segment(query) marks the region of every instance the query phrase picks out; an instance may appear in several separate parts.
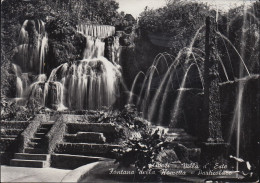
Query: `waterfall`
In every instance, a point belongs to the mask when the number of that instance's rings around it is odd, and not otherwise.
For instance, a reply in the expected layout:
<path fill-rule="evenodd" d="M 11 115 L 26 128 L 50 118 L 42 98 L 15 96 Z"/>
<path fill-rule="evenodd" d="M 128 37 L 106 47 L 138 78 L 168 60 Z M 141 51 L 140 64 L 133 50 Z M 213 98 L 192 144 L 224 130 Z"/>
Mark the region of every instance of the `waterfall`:
<path fill-rule="evenodd" d="M 72 110 L 95 109 L 99 109 L 105 106 L 111 106 L 119 95 L 119 80 L 121 76 L 119 66 L 112 61 L 110 61 L 104 57 L 105 43 L 102 39 L 111 36 L 115 33 L 115 28 L 111 26 L 81 25 L 78 28 L 78 32 L 82 34 L 86 37 L 86 44 L 82 60 L 69 63 L 65 63 L 52 70 L 48 80 L 44 74 L 39 75 L 35 83 L 31 84 L 29 98 L 34 98 L 47 107 L 53 108 L 57 110 L 63 110 L 68 109 Z"/>
<path fill-rule="evenodd" d="M 21 28 L 19 35 L 18 41 L 18 45 L 15 50 L 14 63 L 12 64 L 14 72 L 16 76 L 16 97 L 19 98 L 28 97 L 28 95 L 34 95 L 39 94 L 40 88 L 38 87 L 35 88 L 35 92 L 31 92 L 32 87 L 28 87 L 32 82 L 29 78 L 29 72 L 32 73 L 40 74 L 36 80 L 36 84 L 44 81 L 44 77 L 46 81 L 46 76 L 42 74 L 44 71 L 44 66 L 45 56 L 47 52 L 48 46 L 48 39 L 47 34 L 45 30 L 45 23 L 40 20 L 25 20 Z M 35 82 L 31 85 L 36 86 Z"/>
<path fill-rule="evenodd" d="M 119 44 L 119 36 L 114 36 L 115 35 L 115 28 L 114 26 L 104 25 L 87 25 L 81 24 L 77 26 L 77 31 L 85 36 L 87 40 L 83 58 L 86 59 L 97 58 L 101 56 L 104 56 L 105 44 L 102 40 L 105 38 L 109 37 L 113 37 L 113 42 L 111 46 L 111 58 L 111 62 L 119 64 L 120 55 L 121 51 L 121 47 Z"/>
<path fill-rule="evenodd" d="M 38 74 L 39 73 L 40 74 L 44 72 L 44 64 L 45 56 L 47 52 L 48 48 L 48 39 L 47 34 L 45 30 L 45 24 L 43 21 L 39 20 L 25 20 L 22 26 L 19 34 L 18 45 L 16 49 L 15 63 L 21 66 L 22 70 L 25 72 L 34 72 Z"/>
<path fill-rule="evenodd" d="M 12 64 L 13 70 L 16 77 L 16 98 L 22 98 L 26 95 L 26 91 L 30 82 L 29 78 L 28 73 L 22 73 L 22 72 L 21 68 L 17 65 L 16 64 Z"/>
<path fill-rule="evenodd" d="M 115 33 L 115 28 L 114 26 L 104 25 L 91 25 L 85 24 L 81 24 L 77 26 L 77 31 L 82 34 L 86 36 L 89 36 L 99 38 L 105 38 L 111 36 L 113 36 Z"/>
<path fill-rule="evenodd" d="M 57 69 L 53 70 L 49 79 L 49 82 L 57 82 L 63 84 L 57 90 L 57 94 L 60 98 L 60 106 L 66 106 L 70 109 L 99 109 L 103 106 L 108 106 L 112 105 L 115 101 L 118 94 L 119 88 L 118 88 L 120 73 L 116 66 L 115 66 L 104 57 L 93 59 L 86 59 L 79 61 L 75 62 L 70 65 L 67 62 Z"/>
<path fill-rule="evenodd" d="M 115 35 L 114 40 L 112 47 L 112 62 L 115 63 L 120 64 L 121 51 L 121 47 L 119 43 L 119 38 L 120 37 L 116 36 Z"/>
<path fill-rule="evenodd" d="M 90 59 L 97 58 L 103 56 L 104 56 L 105 43 L 100 40 L 100 39 L 89 36 L 86 36 L 87 42 L 86 40 L 86 45 L 83 56 L 84 59 Z"/>
<path fill-rule="evenodd" d="M 21 73 L 20 69 L 17 65 L 13 64 L 12 63 L 13 68 L 16 78 L 16 96 L 17 98 L 21 98 L 23 94 L 23 87 L 24 89 L 23 84 L 21 77 L 20 78 Z"/>

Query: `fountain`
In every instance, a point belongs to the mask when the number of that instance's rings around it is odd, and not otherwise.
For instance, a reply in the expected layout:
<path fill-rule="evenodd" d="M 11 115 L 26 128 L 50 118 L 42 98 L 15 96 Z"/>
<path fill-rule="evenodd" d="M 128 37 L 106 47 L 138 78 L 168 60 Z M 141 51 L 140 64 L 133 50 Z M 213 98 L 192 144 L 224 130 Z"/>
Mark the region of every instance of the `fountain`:
<path fill-rule="evenodd" d="M 105 106 L 109 107 L 114 104 L 119 95 L 119 84 L 121 76 L 120 67 L 117 63 L 119 62 L 117 57 L 119 44 L 117 44 L 117 37 L 115 37 L 115 41 L 109 42 L 113 50 L 109 50 L 109 55 L 112 55 L 109 60 L 103 56 L 105 56 L 106 47 L 104 40 L 108 37 L 115 35 L 115 27 L 111 26 L 95 25 L 84 25 L 82 24 L 77 27 L 77 31 L 85 36 L 86 42 L 85 49 L 81 60 L 63 64 L 53 69 L 49 77 L 44 74 L 44 61 L 46 52 L 48 47 L 47 40 L 47 35 L 45 32 L 45 24 L 41 21 L 36 21 L 26 20 L 23 24 L 20 33 L 18 50 L 17 55 L 21 56 L 22 59 L 17 63 L 18 65 L 13 64 L 15 74 L 17 78 L 16 81 L 16 85 L 17 97 L 23 97 L 26 99 L 34 99 L 44 106 L 58 110 L 75 110 L 96 109 L 100 109 Z M 30 83 L 23 81 L 22 76 L 26 74 L 21 72 L 29 72 L 33 71 L 36 74 L 40 74 Z M 35 36 L 37 41 L 33 40 L 32 36 Z"/>
<path fill-rule="evenodd" d="M 226 163 L 229 154 L 233 151 L 236 157 L 240 158 L 243 145 L 243 155 L 247 154 L 244 149 L 251 146 L 245 145 L 248 141 L 253 147 L 259 137 L 255 136 L 246 140 L 241 141 L 241 134 L 246 135 L 246 132 L 255 134 L 259 133 L 259 130 L 250 130 L 259 118 L 259 111 L 255 111 L 259 107 L 252 98 L 259 100 L 259 95 L 256 95 L 252 87 L 255 86 L 255 90 L 259 91 L 258 75 L 250 74 L 254 69 L 248 66 L 248 64 L 254 65 L 253 56 L 246 57 L 245 44 L 247 38 L 246 31 L 248 31 L 246 15 L 253 16 L 245 10 L 249 7 L 244 7 L 243 18 L 243 22 L 240 51 L 229 39 L 228 33 L 225 33 L 225 25 L 228 26 L 227 22 L 220 26 L 215 20 L 211 20 L 207 17 L 206 28 L 205 52 L 200 49 L 194 47 L 194 43 L 199 33 L 204 27 L 199 29 L 192 40 L 190 46 L 181 50 L 176 57 L 163 53 L 158 55 L 151 66 L 146 72 L 140 71 L 134 79 L 128 101 L 128 103 L 136 104 L 139 110 L 143 112 L 143 117 L 157 125 L 162 125 L 174 128 L 178 127 L 178 123 L 186 123 L 185 119 L 180 117 L 182 112 L 188 108 L 190 104 L 184 101 L 188 100 L 185 92 L 196 89 L 186 88 L 186 85 L 189 81 L 189 75 L 195 71 L 199 77 L 200 85 L 196 85 L 197 89 L 200 89 L 200 95 L 204 98 L 199 107 L 200 119 L 199 123 L 196 122 L 194 126 L 199 126 L 199 134 L 194 134 L 203 142 L 201 146 L 204 155 L 209 159 L 205 161 L 220 162 Z M 256 47 L 259 46 L 259 34 L 256 30 L 252 54 L 254 53 Z M 159 61 L 166 61 L 167 69 L 161 72 L 158 65 Z M 246 91 L 253 95 L 250 99 L 253 108 L 249 104 L 245 104 Z M 219 51 L 222 45 L 226 50 L 226 58 Z M 236 99 L 232 106 L 228 105 L 230 100 L 227 96 Z M 239 64 L 239 75 L 235 75 L 234 68 Z M 230 50 L 237 56 L 236 60 L 232 60 Z M 172 122 L 165 122 L 166 117 L 170 117 Z M 193 115 L 194 109 L 190 109 L 188 115 Z M 260 23 L 254 15 L 253 15 L 255 23 Z M 237 87 L 232 89 L 228 85 L 237 85 Z M 255 110 L 253 117 L 248 116 Z M 237 162 L 236 169 L 238 171 L 239 167 Z M 202 101 L 194 98 L 193 101 Z M 235 142 L 233 133 L 236 133 Z M 235 143 L 235 150 L 232 149 Z M 249 156 L 248 158 L 257 161 Z M 249 114 L 244 113 L 249 110 Z M 255 157 L 255 153 L 250 153 Z M 201 57 L 205 55 L 205 59 Z M 226 88 L 230 88 L 228 92 Z M 248 124 L 244 124 L 246 120 Z M 197 131 L 194 127 L 193 131 Z M 226 116 L 229 116 L 228 120 Z"/>
<path fill-rule="evenodd" d="M 49 84 L 45 84 L 46 90 L 45 88 L 44 99 L 54 94 L 56 95 L 48 98 L 52 103 L 55 98 L 59 101 L 55 102 L 58 110 L 63 110 L 67 108 L 71 110 L 96 109 L 100 109 L 105 106 L 111 106 L 119 95 L 119 78 L 121 77 L 119 65 L 115 65 L 104 57 L 105 43 L 100 39 L 114 34 L 114 27 L 110 26 L 78 26 L 78 32 L 84 34 L 87 40 L 83 58 L 83 60 L 70 63 L 66 63 L 61 65 L 52 71 L 47 82 Z M 49 91 L 50 82 L 52 85 L 52 90 L 57 92 Z"/>
<path fill-rule="evenodd" d="M 25 72 L 34 72 L 35 74 L 39 74 L 44 73 L 44 66 L 45 56 L 47 52 L 48 48 L 48 39 L 47 34 L 45 30 L 45 24 L 43 21 L 39 20 L 25 20 L 20 31 L 18 43 L 19 44 L 16 49 L 15 61 L 14 62 L 21 67 L 22 71 Z"/>

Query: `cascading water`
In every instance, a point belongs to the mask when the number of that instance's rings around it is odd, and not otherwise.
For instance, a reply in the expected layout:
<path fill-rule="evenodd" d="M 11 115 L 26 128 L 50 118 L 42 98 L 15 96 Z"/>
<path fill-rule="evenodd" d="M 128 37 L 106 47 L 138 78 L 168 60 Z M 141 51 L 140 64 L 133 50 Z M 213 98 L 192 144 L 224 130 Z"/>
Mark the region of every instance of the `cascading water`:
<path fill-rule="evenodd" d="M 44 66 L 45 56 L 47 52 L 48 48 L 48 39 L 47 34 L 45 30 L 45 24 L 43 21 L 39 20 L 25 20 L 20 31 L 18 43 L 17 51 L 15 59 L 15 63 L 21 67 L 23 72 L 33 72 L 37 74 L 40 74 L 44 72 Z"/>
<path fill-rule="evenodd" d="M 29 78 L 28 73 L 22 73 L 22 72 L 21 68 L 17 65 L 16 64 L 12 64 L 13 70 L 15 74 L 16 78 L 16 98 L 19 99 L 23 98 L 26 94 L 28 86 L 30 85 L 30 81 Z"/>
<path fill-rule="evenodd" d="M 83 60 L 63 64 L 52 70 L 48 80 L 43 76 L 31 86 L 31 98 L 39 97 L 38 95 L 42 96 L 42 103 L 47 106 L 59 110 L 63 110 L 68 109 L 72 110 L 95 109 L 99 109 L 104 106 L 111 106 L 115 101 L 119 94 L 119 80 L 121 76 L 118 65 L 114 64 L 104 57 L 105 43 L 100 39 L 108 36 L 112 36 L 115 32 L 115 28 L 111 26 L 81 25 L 78 28 L 78 32 L 83 34 L 86 38 L 86 45 L 83 56 Z"/>
<path fill-rule="evenodd" d="M 104 57 L 100 57 L 95 59 L 86 59 L 70 64 L 66 63 L 57 69 L 53 70 L 49 79 L 49 82 L 55 82 L 59 81 L 63 84 L 59 89 L 62 93 L 64 90 L 64 94 L 58 96 L 63 97 L 64 98 L 59 100 L 66 106 L 70 109 L 99 109 L 103 106 L 108 106 L 112 105 L 115 101 L 118 94 L 118 80 L 120 76 L 120 73 L 116 66 L 115 66 Z"/>
<path fill-rule="evenodd" d="M 40 74 L 40 77 L 44 70 L 44 66 L 45 56 L 47 52 L 48 48 L 48 41 L 47 34 L 45 30 L 45 23 L 40 20 L 25 20 L 22 26 L 19 34 L 18 45 L 15 50 L 13 68 L 16 78 L 16 102 L 21 101 L 31 95 L 36 95 L 36 93 L 32 93 L 31 90 L 32 87 L 29 87 L 33 80 L 31 76 L 35 74 Z M 38 79 L 35 80 L 37 81 L 33 83 L 33 87 L 37 83 L 39 83 Z M 22 105 L 24 103 L 19 103 Z M 30 79 L 29 77 L 30 74 Z M 39 92 L 39 87 L 38 90 Z"/>
<path fill-rule="evenodd" d="M 113 36 L 115 33 L 115 28 L 114 26 L 104 25 L 95 25 L 85 24 L 81 24 L 77 26 L 77 31 L 82 34 L 86 36 L 96 37 L 101 38 L 105 38 L 111 36 Z"/>
<path fill-rule="evenodd" d="M 98 58 L 102 56 L 104 56 L 105 43 L 100 40 L 99 38 L 95 38 L 90 36 L 86 36 L 87 40 L 86 42 L 86 46 L 84 51 L 84 55 L 83 58 L 85 59 L 89 59 Z"/>
<path fill-rule="evenodd" d="M 97 58 L 101 56 L 104 56 L 105 44 L 102 40 L 103 40 L 109 37 L 113 37 L 113 40 L 110 46 L 107 45 L 107 47 L 111 47 L 110 50 L 111 54 L 111 58 L 108 59 L 113 63 L 118 64 L 119 64 L 120 55 L 121 51 L 121 47 L 119 43 L 119 38 L 118 36 L 114 36 L 116 32 L 115 31 L 115 27 L 107 25 L 86 25 L 82 24 L 78 26 L 77 27 L 77 31 L 87 37 L 87 44 L 84 53 L 84 57 L 82 58 L 88 59 L 93 58 Z"/>
<path fill-rule="evenodd" d="M 15 73 L 16 79 L 16 96 L 17 98 L 21 98 L 23 95 L 23 93 L 24 89 L 22 80 L 20 76 L 21 76 L 21 71 L 19 67 L 17 65 L 13 64 L 12 65 Z"/>

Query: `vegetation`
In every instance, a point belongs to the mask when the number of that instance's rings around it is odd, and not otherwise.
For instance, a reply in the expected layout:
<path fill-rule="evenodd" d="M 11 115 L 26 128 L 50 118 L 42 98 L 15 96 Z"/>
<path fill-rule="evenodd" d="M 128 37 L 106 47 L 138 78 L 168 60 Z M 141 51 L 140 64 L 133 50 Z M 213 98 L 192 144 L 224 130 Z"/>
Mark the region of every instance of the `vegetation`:
<path fill-rule="evenodd" d="M 223 61 L 228 73 L 230 79 L 239 78 L 239 64 L 237 64 L 237 60 L 242 60 L 237 53 L 237 50 L 245 61 L 248 68 L 251 73 L 260 73 L 260 68 L 258 60 L 259 56 L 259 9 L 260 3 L 256 2 L 252 3 L 251 6 L 246 7 L 242 6 L 231 9 L 227 12 L 223 12 L 220 10 L 216 11 L 210 8 L 205 4 L 192 1 L 172 0 L 165 7 L 157 9 L 150 9 L 146 8 L 144 12 L 142 12 L 139 21 L 139 28 L 142 33 L 141 37 L 145 37 L 151 33 L 161 37 L 165 36 L 169 38 L 170 44 L 165 46 L 171 48 L 168 50 L 164 49 L 164 51 L 171 52 L 171 54 L 176 55 L 183 47 L 188 47 L 194 37 L 197 30 L 205 24 L 205 20 L 207 16 L 213 17 L 216 22 L 217 31 L 226 36 L 230 43 L 219 36 L 215 36 L 218 44 L 217 49 L 218 53 Z M 202 28 L 195 42 L 194 47 L 204 50 L 204 29 Z M 154 52 L 152 49 L 146 52 Z M 244 70 L 244 76 L 247 74 Z M 222 77 L 222 81 L 226 78 Z M 225 74 L 220 73 L 221 76 Z M 142 38 L 140 41 L 143 42 Z"/>
<path fill-rule="evenodd" d="M 35 100 L 29 100 L 26 106 L 19 106 L 15 101 L 11 101 L 7 100 L 4 96 L 1 96 L 1 120 L 9 120 L 26 121 L 31 120 L 35 115 L 35 114 L 39 113 L 42 108 Z"/>
<path fill-rule="evenodd" d="M 141 14 L 139 22 L 140 28 L 143 30 L 148 30 L 152 32 L 161 32 L 168 33 L 174 35 L 178 35 L 180 34 L 184 36 L 197 30 L 200 26 L 204 24 L 203 18 L 210 15 L 214 12 L 210 12 L 209 7 L 201 3 L 183 1 L 179 0 L 172 1 L 162 8 L 157 9 L 155 10 L 146 8 L 144 12 Z"/>
<path fill-rule="evenodd" d="M 118 156 L 115 162 L 118 162 L 122 165 L 120 166 L 129 167 L 130 165 L 134 165 L 137 171 L 143 171 L 147 170 L 152 167 L 158 162 L 158 158 L 159 154 L 163 148 L 164 147 L 166 146 L 166 142 L 159 130 L 151 131 L 153 130 L 143 130 L 138 132 L 140 133 L 136 134 L 135 134 L 126 141 L 122 149 L 116 149 L 115 151 L 117 152 Z"/>
<path fill-rule="evenodd" d="M 259 46 L 260 32 L 260 15 L 259 11 L 260 7 L 260 2 L 256 2 L 251 5 L 252 6 L 246 7 L 243 6 L 232 9 L 227 13 L 222 15 L 220 21 L 222 24 L 224 21 L 223 27 L 225 27 L 225 20 L 229 27 L 225 30 L 220 30 L 231 42 L 240 54 L 244 60 L 246 65 L 251 73 L 259 74 L 260 72 L 259 53 L 260 55 L 259 49 L 260 50 Z M 239 64 L 237 64 L 237 60 L 241 60 L 235 49 L 234 50 L 226 40 L 225 43 L 227 46 L 227 50 L 224 46 L 218 48 L 220 53 L 222 53 L 222 58 L 224 62 L 226 68 L 228 68 L 228 72 L 233 80 L 233 74 L 237 78 L 239 78 Z M 223 44 L 223 39 L 218 40 L 222 46 Z M 247 75 L 244 69 L 243 76 Z M 228 64 L 231 63 L 232 67 Z"/>
<path fill-rule="evenodd" d="M 204 24 L 205 17 L 209 16 L 214 14 L 214 11 L 210 11 L 209 7 L 204 4 L 195 2 L 191 2 L 179 0 L 168 1 L 170 2 L 162 8 L 156 9 L 155 10 L 146 8 L 144 12 L 142 12 L 139 21 L 139 25 L 142 32 L 145 31 L 156 33 L 161 33 L 166 34 L 172 40 L 171 47 L 180 49 L 188 45 L 198 29 Z"/>
<path fill-rule="evenodd" d="M 14 81 L 16 76 L 13 73 L 11 64 L 18 44 L 19 33 L 22 25 L 25 20 L 41 20 L 46 23 L 46 30 L 48 34 L 49 50 L 46 57 L 45 70 L 48 75 L 52 69 L 63 63 L 80 59 L 84 50 L 85 44 L 85 38 L 76 32 L 76 26 L 80 23 L 84 23 L 103 24 L 116 26 L 118 30 L 131 30 L 133 25 L 135 22 L 129 15 L 125 15 L 123 12 L 119 13 L 118 11 L 119 6 L 117 2 L 113 0 L 109 1 L 103 0 L 73 0 L 69 1 L 65 0 L 47 0 L 31 1 L 9 0 L 5 0 L 1 2 L 1 74 L 1 95 L 12 98 L 14 97 L 15 89 Z M 30 33 L 30 41 L 36 40 L 37 36 L 35 33 L 35 26 L 27 26 Z"/>

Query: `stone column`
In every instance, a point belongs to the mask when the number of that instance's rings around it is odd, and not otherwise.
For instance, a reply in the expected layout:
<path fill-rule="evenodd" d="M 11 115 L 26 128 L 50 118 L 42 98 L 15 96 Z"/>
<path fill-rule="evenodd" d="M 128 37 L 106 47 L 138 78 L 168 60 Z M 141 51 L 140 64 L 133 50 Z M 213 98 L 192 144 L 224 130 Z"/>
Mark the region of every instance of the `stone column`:
<path fill-rule="evenodd" d="M 206 22 L 206 31 L 205 46 L 205 50 L 206 56 L 205 54 L 204 73 L 204 79 L 205 83 L 204 94 L 204 111 L 205 115 L 204 120 L 204 124 L 208 129 L 207 138 L 207 142 L 223 142 L 222 134 L 221 129 L 221 115 L 220 104 L 219 87 L 219 83 L 218 68 L 219 62 L 216 57 L 217 52 L 216 51 L 216 47 L 217 49 L 215 34 L 214 35 L 215 30 L 215 26 L 210 19 L 210 17 L 207 17 Z"/>
<path fill-rule="evenodd" d="M 227 144 L 225 144 L 222 137 L 221 120 L 220 100 L 219 85 L 218 67 L 219 63 L 216 56 L 217 52 L 216 51 L 217 46 L 216 44 L 215 29 L 216 24 L 214 24 L 210 17 L 207 17 L 206 22 L 205 52 L 204 75 L 204 103 L 202 129 L 203 134 L 202 139 L 203 142 L 201 147 L 202 151 L 201 158 L 202 156 L 202 164 L 206 164 L 209 166 L 206 168 L 213 168 L 215 163 L 224 163 L 227 155 Z"/>

